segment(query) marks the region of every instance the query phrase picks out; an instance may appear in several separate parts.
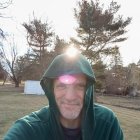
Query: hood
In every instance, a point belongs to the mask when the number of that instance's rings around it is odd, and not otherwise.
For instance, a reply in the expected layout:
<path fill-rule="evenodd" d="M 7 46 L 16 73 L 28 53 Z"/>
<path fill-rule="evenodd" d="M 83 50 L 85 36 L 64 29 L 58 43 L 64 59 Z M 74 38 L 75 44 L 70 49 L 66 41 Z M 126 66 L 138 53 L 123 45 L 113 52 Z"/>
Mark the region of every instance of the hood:
<path fill-rule="evenodd" d="M 83 128 L 81 128 L 83 140 L 88 140 L 92 139 L 93 136 L 92 136 L 94 129 L 95 123 L 94 118 L 93 99 L 93 92 L 94 94 L 93 86 L 95 79 L 94 73 L 89 63 L 85 57 L 83 55 L 79 54 L 78 54 L 74 57 L 70 57 L 65 54 L 60 54 L 62 55 L 58 55 L 52 62 L 44 74 L 42 78 L 40 83 L 49 101 L 50 114 L 51 120 L 51 125 L 56 127 L 52 129 L 56 139 L 60 138 L 60 140 L 63 140 L 63 132 L 62 132 L 60 123 L 58 119 L 59 117 L 59 111 L 56 104 L 53 92 L 53 79 L 66 74 L 85 74 L 87 78 L 87 86 L 85 95 L 84 102 L 81 126 Z M 58 137 L 57 135 L 58 133 Z"/>

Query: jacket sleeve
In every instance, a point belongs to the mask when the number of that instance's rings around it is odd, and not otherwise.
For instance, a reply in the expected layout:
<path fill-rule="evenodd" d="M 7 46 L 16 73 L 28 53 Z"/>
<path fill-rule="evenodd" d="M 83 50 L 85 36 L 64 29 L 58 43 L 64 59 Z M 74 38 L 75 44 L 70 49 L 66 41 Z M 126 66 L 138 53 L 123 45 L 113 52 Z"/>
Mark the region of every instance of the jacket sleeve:
<path fill-rule="evenodd" d="M 17 122 L 13 124 L 13 125 L 8 131 L 5 135 L 3 139 L 4 140 L 26 140 L 33 139 L 31 138 L 34 132 L 30 129 L 30 124 L 29 126 L 26 122 L 22 121 L 17 121 Z"/>
<path fill-rule="evenodd" d="M 124 140 L 124 137 L 123 132 L 120 126 L 118 119 L 115 117 L 111 127 L 110 133 L 109 140 Z"/>

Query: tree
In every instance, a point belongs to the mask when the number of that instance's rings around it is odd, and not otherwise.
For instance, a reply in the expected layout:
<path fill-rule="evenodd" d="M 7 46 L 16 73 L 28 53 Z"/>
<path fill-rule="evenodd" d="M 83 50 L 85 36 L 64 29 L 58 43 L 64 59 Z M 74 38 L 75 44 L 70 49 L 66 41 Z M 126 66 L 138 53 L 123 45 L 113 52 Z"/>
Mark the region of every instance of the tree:
<path fill-rule="evenodd" d="M 0 2 L 0 10 L 2 10 L 6 8 L 10 5 L 12 4 L 12 0 L 6 0 L 2 2 Z M 2 29 L 0 27 L 0 37 L 3 37 L 4 39 L 4 33 Z M 7 16 L 4 16 L 4 15 L 1 11 L 0 14 L 0 18 L 5 18 Z"/>
<path fill-rule="evenodd" d="M 8 75 L 6 71 L 4 70 L 2 65 L 0 61 L 0 80 L 4 80 L 3 81 L 2 85 L 4 85 L 6 81 Z"/>
<path fill-rule="evenodd" d="M 28 54 L 28 51 L 27 54 L 22 55 L 24 56 L 19 56 L 17 60 L 16 61 L 16 73 L 21 76 L 22 80 L 27 80 L 26 77 L 25 71 L 30 64 L 31 62 L 31 60 Z M 21 72 L 20 73 L 20 74 L 17 73 Z"/>
<path fill-rule="evenodd" d="M 41 19 L 38 19 L 34 17 L 34 19 L 28 23 L 23 23 L 23 25 L 25 28 L 27 32 L 27 41 L 29 45 L 33 50 L 35 53 L 35 57 L 36 55 L 41 63 L 43 56 L 45 52 L 46 50 L 47 52 L 48 47 L 50 47 L 52 42 L 52 38 L 54 33 L 50 30 L 52 30 L 47 21 L 44 23 L 42 23 Z"/>
<path fill-rule="evenodd" d="M 44 51 L 44 52 L 41 62 L 35 57 L 35 52 L 30 49 L 28 50 L 26 54 L 20 57 L 19 58 L 17 62 L 18 66 L 19 67 L 20 67 L 22 75 L 23 78 L 21 79 L 26 80 L 28 79 L 33 80 L 39 80 L 44 72 L 56 55 L 61 54 L 65 49 L 68 43 L 65 42 L 65 40 L 59 38 L 59 36 L 56 36 L 56 38 L 54 42 L 54 46 L 52 46 L 52 49 L 48 51 Z"/>
<path fill-rule="evenodd" d="M 93 67 L 96 77 L 96 81 L 95 86 L 96 89 L 100 90 L 105 87 L 104 82 L 105 84 L 105 75 L 106 65 L 100 60 L 94 64 Z"/>
<path fill-rule="evenodd" d="M 126 71 L 125 73 L 126 69 L 123 66 L 123 64 L 121 56 L 119 49 L 119 47 L 118 46 L 114 46 L 113 48 L 113 52 L 110 59 L 111 59 L 109 66 L 109 70 L 105 72 L 107 73 L 105 74 L 106 84 L 106 92 L 109 94 L 123 94 L 124 91 L 126 87 Z"/>
<path fill-rule="evenodd" d="M 40 78 L 41 72 L 40 72 L 42 69 L 43 68 L 39 65 L 41 65 L 35 57 L 33 57 L 33 53 L 29 48 L 27 52 L 27 54 L 26 52 L 23 56 L 19 56 L 17 60 L 16 59 L 16 64 L 15 69 L 18 76 L 19 74 L 23 81 L 24 80 L 39 80 Z"/>
<path fill-rule="evenodd" d="M 68 44 L 64 39 L 60 39 L 59 36 L 56 36 L 55 42 L 54 45 L 54 50 L 53 50 L 55 54 L 55 56 L 61 54 L 62 53 L 67 49 L 68 45 Z"/>
<path fill-rule="evenodd" d="M 111 52 L 113 47 L 111 45 L 114 43 L 125 41 L 127 38 L 122 36 L 127 32 L 126 27 L 131 23 L 131 19 L 132 18 L 128 17 L 124 20 L 122 15 L 115 16 L 120 8 L 120 5 L 117 4 L 117 2 L 112 1 L 107 9 L 104 10 L 103 4 L 102 7 L 98 0 L 94 2 L 91 0 L 89 3 L 87 0 L 83 0 L 78 2 L 78 7 L 74 9 L 75 17 L 78 23 L 78 27 L 76 30 L 78 35 L 78 39 L 71 38 L 73 39 L 71 40 L 81 46 L 81 49 L 86 56 L 90 59 L 94 60 L 99 58 L 101 54 L 110 55 L 106 53 L 107 50 Z"/>
<path fill-rule="evenodd" d="M 134 63 L 130 63 L 127 68 L 126 75 L 127 82 L 126 83 L 127 86 L 126 91 L 127 93 L 125 94 L 129 94 L 130 96 L 130 94 L 134 96 L 138 93 L 134 92 L 131 91 L 135 90 L 140 89 L 140 69 L 139 65 L 138 65 Z"/>
<path fill-rule="evenodd" d="M 18 57 L 18 54 L 15 42 L 14 43 L 14 38 L 11 43 L 11 40 L 9 43 L 9 49 L 8 47 L 6 51 L 6 47 L 8 46 L 8 44 L 5 46 L 3 45 L 0 46 L 0 55 L 1 65 L 4 71 L 6 71 L 14 83 L 15 83 L 15 87 L 19 87 L 19 80 L 20 76 L 19 74 L 20 70 L 17 74 L 16 65 L 16 61 Z M 10 51 L 8 55 L 7 51 Z"/>

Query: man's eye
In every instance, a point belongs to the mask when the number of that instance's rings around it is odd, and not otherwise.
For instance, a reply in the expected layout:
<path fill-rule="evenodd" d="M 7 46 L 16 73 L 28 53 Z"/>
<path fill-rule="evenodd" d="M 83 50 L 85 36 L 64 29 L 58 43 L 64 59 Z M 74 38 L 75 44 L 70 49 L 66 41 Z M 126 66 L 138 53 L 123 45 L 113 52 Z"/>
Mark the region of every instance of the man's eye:
<path fill-rule="evenodd" d="M 60 89 L 65 89 L 66 87 L 66 85 L 64 84 L 61 84 L 57 85 L 57 88 Z"/>
<path fill-rule="evenodd" d="M 81 90 L 85 90 L 85 88 L 86 86 L 82 84 L 78 84 L 80 85 L 77 85 L 77 89 Z"/>

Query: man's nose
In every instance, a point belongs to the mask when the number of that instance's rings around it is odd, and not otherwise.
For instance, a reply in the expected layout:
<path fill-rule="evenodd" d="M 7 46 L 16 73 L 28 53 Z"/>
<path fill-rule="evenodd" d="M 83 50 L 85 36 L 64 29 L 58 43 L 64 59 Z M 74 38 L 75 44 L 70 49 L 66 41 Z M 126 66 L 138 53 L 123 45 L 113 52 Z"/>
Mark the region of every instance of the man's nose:
<path fill-rule="evenodd" d="M 65 96 L 65 99 L 70 100 L 74 100 L 76 96 L 76 93 L 74 92 L 76 92 L 74 88 L 75 87 L 70 87 L 72 86 L 68 87 L 67 88 Z"/>

